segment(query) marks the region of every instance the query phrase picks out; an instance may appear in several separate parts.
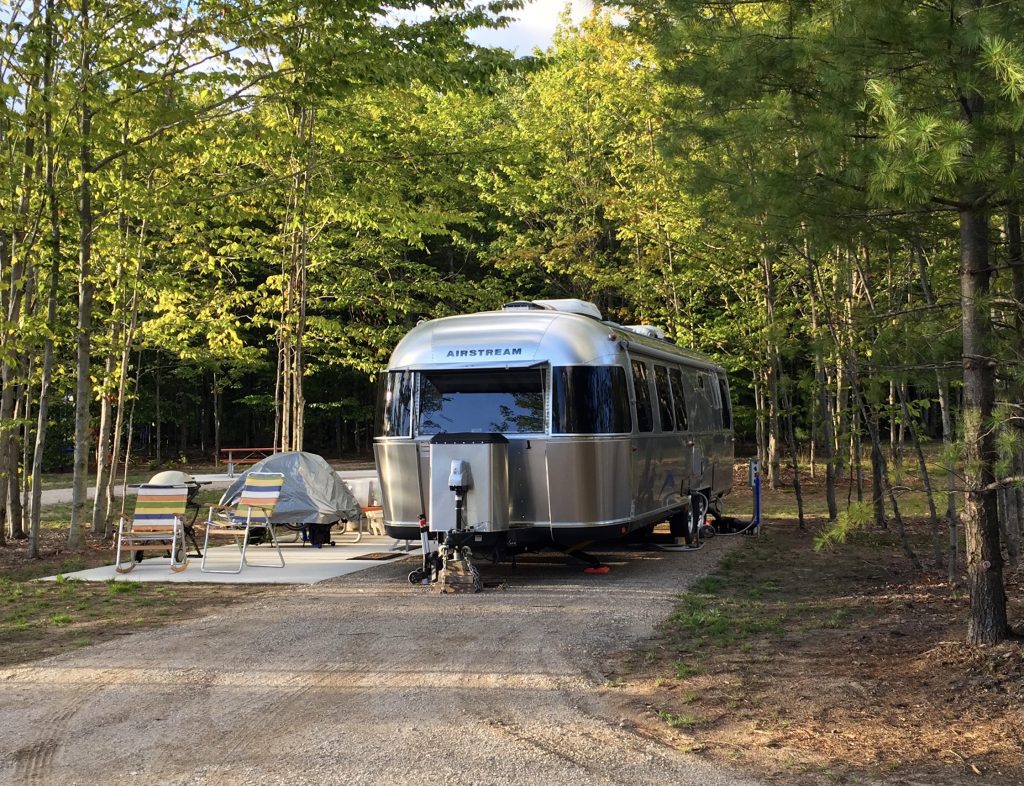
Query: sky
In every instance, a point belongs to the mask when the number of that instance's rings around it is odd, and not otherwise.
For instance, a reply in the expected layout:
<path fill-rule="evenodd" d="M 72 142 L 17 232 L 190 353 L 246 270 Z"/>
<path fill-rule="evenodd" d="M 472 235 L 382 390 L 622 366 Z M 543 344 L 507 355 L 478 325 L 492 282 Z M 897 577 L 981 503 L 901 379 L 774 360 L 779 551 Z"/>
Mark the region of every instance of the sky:
<path fill-rule="evenodd" d="M 568 4 L 571 8 L 572 22 L 577 23 L 587 15 L 591 8 L 591 0 L 526 0 L 524 8 L 511 14 L 518 19 L 505 28 L 500 30 L 479 29 L 470 33 L 469 38 L 475 43 L 487 46 L 498 46 L 515 52 L 520 55 L 527 55 L 535 48 L 546 49 L 549 45 L 562 11 Z"/>

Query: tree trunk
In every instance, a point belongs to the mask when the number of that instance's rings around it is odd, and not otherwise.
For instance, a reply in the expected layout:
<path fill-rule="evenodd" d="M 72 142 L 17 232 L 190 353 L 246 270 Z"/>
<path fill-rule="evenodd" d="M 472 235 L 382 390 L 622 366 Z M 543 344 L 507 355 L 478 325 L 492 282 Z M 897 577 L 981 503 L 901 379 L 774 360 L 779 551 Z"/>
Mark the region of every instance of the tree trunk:
<path fill-rule="evenodd" d="M 91 37 L 89 0 L 82 0 L 80 8 L 81 45 L 80 64 L 80 94 L 81 98 L 79 163 L 80 177 L 78 214 L 79 222 L 79 294 L 76 353 L 75 439 L 73 469 L 73 495 L 68 542 L 70 549 L 82 546 L 90 440 L 90 408 L 92 393 L 90 374 L 90 352 L 92 323 L 93 289 L 91 262 L 94 219 L 90 178 L 92 173 L 91 127 L 92 111 L 90 103 L 91 61 Z"/>
<path fill-rule="evenodd" d="M 0 528 L 6 535 L 7 525 L 15 538 L 24 536 L 23 522 L 19 520 L 20 506 L 18 483 L 18 447 L 16 419 L 16 409 L 19 392 L 18 374 L 22 350 L 19 345 L 26 280 L 27 262 L 33 240 L 29 240 L 29 226 L 32 209 L 36 130 L 33 126 L 40 121 L 33 110 L 30 115 L 28 107 L 39 88 L 39 76 L 35 76 L 23 87 L 26 106 L 25 122 L 26 130 L 22 152 L 23 157 L 17 189 L 20 193 L 12 231 L 3 235 L 10 242 L 0 257 L 0 269 L 3 273 L 3 285 L 0 289 L 0 303 L 5 321 L 0 336 L 0 438 Z M 39 7 L 35 4 L 31 18 L 35 20 Z"/>
<path fill-rule="evenodd" d="M 886 528 L 887 524 L 885 516 L 884 497 L 885 474 L 884 463 L 884 457 L 880 450 L 872 441 L 871 460 L 872 482 L 872 506 L 874 514 L 875 525 L 880 528 Z M 870 425 L 869 429 L 877 429 L 877 426 Z"/>
<path fill-rule="evenodd" d="M 215 463 L 220 461 L 221 437 L 222 411 L 222 393 L 216 370 L 213 374 L 213 384 L 212 388 L 213 402 L 213 411 L 214 439 L 213 450 Z"/>
<path fill-rule="evenodd" d="M 112 449 L 110 461 L 112 477 L 120 464 L 124 430 L 124 415 L 130 366 L 130 354 L 135 338 L 138 319 L 138 286 L 142 263 L 142 249 L 145 233 L 145 221 L 140 232 L 139 253 L 134 276 L 129 323 L 122 342 L 118 379 L 118 390 L 115 420 L 112 437 Z M 107 504 L 104 537 L 112 537 L 114 516 L 113 484 L 112 479 L 106 489 Z M 125 459 L 125 477 L 128 467 L 126 450 Z M 126 492 L 127 488 L 122 488 L 122 497 Z"/>
<path fill-rule="evenodd" d="M 1017 357 L 1024 358 L 1024 249 L 1022 245 L 1020 207 L 1018 202 L 1012 201 L 1007 208 L 1006 219 L 1006 230 L 1008 253 L 1008 262 L 1011 272 L 1011 289 L 1013 304 L 1013 319 Z M 1018 487 L 1008 487 L 1000 491 L 1000 518 L 1002 534 L 1006 545 L 1010 568 L 1016 569 L 1020 566 L 1021 541 L 1024 536 L 1024 490 Z M 1011 421 L 1003 426 L 1014 435 L 1009 441 L 1010 476 L 1024 476 L 1024 425 L 1019 421 Z M 1024 418 L 1024 385 L 1015 380 L 1009 383 L 1008 405 L 1014 408 L 1011 414 Z M 1016 163 L 1016 149 L 1011 145 L 1009 153 L 1009 164 L 1012 168 Z"/>
<path fill-rule="evenodd" d="M 54 179 L 54 162 L 55 154 L 52 133 L 52 112 L 49 99 L 52 84 L 53 56 L 55 45 L 53 30 L 53 0 L 46 0 L 46 16 L 47 44 L 44 51 L 44 92 L 47 98 L 44 119 L 44 137 L 46 141 L 46 157 L 45 188 L 50 221 L 50 246 L 51 258 L 50 279 L 47 300 L 47 325 L 56 325 L 58 284 L 60 273 L 61 238 L 59 210 Z M 39 557 L 39 540 L 41 521 L 42 464 L 44 455 L 52 373 L 54 344 L 52 333 L 48 332 L 44 342 L 35 442 L 33 453 L 31 482 L 32 496 L 28 551 L 28 557 L 33 558 Z"/>
<path fill-rule="evenodd" d="M 955 586 L 959 560 L 959 546 L 956 480 L 956 470 L 951 459 L 946 468 L 946 515 L 948 531 L 948 548 L 947 557 L 948 581 L 951 586 Z M 943 370 L 936 370 L 936 382 L 944 452 L 949 457 L 954 439 L 948 381 Z M 922 289 L 926 303 L 931 307 L 935 302 L 929 282 L 926 256 L 920 246 L 915 246 L 914 251 L 917 261 Z"/>
<path fill-rule="evenodd" d="M 115 366 L 122 370 L 114 353 L 121 347 L 121 335 L 123 330 L 125 305 L 122 298 L 122 291 L 125 262 L 124 257 L 129 247 L 129 228 L 128 215 L 123 208 L 119 210 L 118 231 L 121 248 L 111 289 L 114 306 L 112 310 L 110 343 L 106 350 L 100 402 L 100 423 L 96 449 L 96 475 L 92 521 L 92 532 L 96 535 L 104 535 L 108 528 L 108 521 L 112 500 L 112 483 L 117 461 L 113 459 L 114 449 L 112 445 L 113 424 L 115 403 L 119 408 L 121 401 L 112 396 Z M 121 161 L 120 176 L 121 189 L 125 192 L 128 178 L 127 157 Z M 127 122 L 122 134 L 122 144 L 126 146 L 128 139 Z M 119 377 L 119 393 L 124 376 Z"/>
<path fill-rule="evenodd" d="M 960 210 L 961 290 L 964 380 L 963 409 L 965 460 L 964 464 L 965 496 L 963 518 L 966 542 L 967 578 L 970 597 L 970 610 L 967 639 L 972 644 L 994 644 L 1003 641 L 1009 633 L 995 493 L 991 489 L 996 452 L 992 423 L 995 395 L 995 363 L 991 356 L 992 328 L 988 300 L 991 271 L 989 256 L 988 213 L 983 205 L 983 195 L 977 187 L 969 187 Z M 983 108 L 982 98 L 976 95 L 969 98 L 979 113 Z"/>
<path fill-rule="evenodd" d="M 26 538 L 24 526 L 24 511 L 22 505 L 21 491 L 18 472 L 23 441 L 18 436 L 23 433 L 22 427 L 14 427 L 8 446 L 9 453 L 7 465 L 11 470 L 8 476 L 9 493 L 8 500 L 8 511 L 11 535 L 14 539 L 21 540 Z M 26 414 L 21 411 L 24 405 L 23 386 L 18 385 L 16 389 L 16 400 L 13 415 L 16 422 L 24 418 Z"/>
<path fill-rule="evenodd" d="M 818 421 L 820 425 L 820 442 L 824 455 L 826 470 L 826 499 L 830 521 L 836 521 L 838 517 L 838 507 L 836 497 L 836 478 L 835 443 L 833 427 L 833 415 L 829 402 L 829 387 L 826 377 L 824 357 L 819 338 L 818 310 L 816 305 L 821 289 L 817 281 L 814 267 L 810 260 L 809 250 L 805 243 L 805 258 L 809 261 L 807 266 L 811 315 L 811 330 L 814 337 L 815 373 L 818 402 Z M 812 458 L 812 470 L 814 465 Z"/>
<path fill-rule="evenodd" d="M 112 468 L 110 463 L 111 449 L 110 443 L 111 439 L 113 412 L 113 405 L 109 391 L 113 378 L 115 359 L 112 351 L 108 351 L 104 363 L 104 372 L 101 388 L 99 429 L 96 442 L 96 472 L 92 518 L 92 532 L 95 536 L 104 534 L 107 515 L 108 498 L 107 494 L 110 487 Z"/>
<path fill-rule="evenodd" d="M 925 489 L 931 524 L 933 549 L 933 556 L 937 567 L 942 568 L 942 546 L 940 532 L 940 524 L 934 500 L 934 496 L 926 461 L 922 446 L 907 403 L 904 385 L 899 385 L 897 389 L 899 394 L 903 425 L 908 430 L 917 458 L 923 484 Z"/>
<path fill-rule="evenodd" d="M 774 337 L 775 324 L 774 319 L 774 302 L 775 288 L 772 262 L 767 254 L 762 254 L 762 261 L 764 276 L 764 299 L 768 330 L 767 348 L 768 358 L 766 374 L 767 378 L 768 409 L 767 460 L 766 466 L 769 485 L 773 490 L 779 488 L 781 471 L 779 404 L 779 383 L 777 367 L 778 350 Z"/>
<path fill-rule="evenodd" d="M 795 433 L 791 403 L 785 384 L 782 384 L 782 405 L 785 411 L 786 421 L 786 433 L 793 474 L 794 491 L 796 499 L 798 512 L 798 525 L 800 530 L 805 530 L 804 508 Z M 777 370 L 779 363 L 776 358 Z"/>
<path fill-rule="evenodd" d="M 154 365 L 155 375 L 155 413 L 156 417 L 155 428 L 155 439 L 156 443 L 155 460 L 157 467 L 162 467 L 162 423 L 161 400 L 161 373 L 158 356 L 157 361 Z"/>

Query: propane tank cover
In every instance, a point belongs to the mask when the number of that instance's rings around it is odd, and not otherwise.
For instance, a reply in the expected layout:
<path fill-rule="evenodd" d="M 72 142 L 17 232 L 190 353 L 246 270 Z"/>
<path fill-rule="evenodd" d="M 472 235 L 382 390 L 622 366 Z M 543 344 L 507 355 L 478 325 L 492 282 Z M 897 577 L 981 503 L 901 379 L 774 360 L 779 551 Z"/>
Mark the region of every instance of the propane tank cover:
<path fill-rule="evenodd" d="M 472 487 L 472 481 L 470 465 L 467 461 L 461 459 L 451 460 L 451 468 L 448 482 L 450 491 L 460 490 L 464 491 Z"/>

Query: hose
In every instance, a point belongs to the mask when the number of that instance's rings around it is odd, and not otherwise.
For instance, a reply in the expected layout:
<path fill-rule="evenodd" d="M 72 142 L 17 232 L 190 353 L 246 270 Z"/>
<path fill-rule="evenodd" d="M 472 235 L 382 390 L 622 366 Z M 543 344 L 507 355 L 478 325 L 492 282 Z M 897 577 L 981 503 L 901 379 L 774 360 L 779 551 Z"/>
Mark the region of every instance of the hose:
<path fill-rule="evenodd" d="M 699 532 L 701 527 L 699 524 L 697 528 L 696 539 L 699 545 L 694 546 L 684 545 L 667 546 L 659 544 L 651 544 L 655 550 L 667 552 L 690 552 L 702 550 L 705 545 L 701 540 Z M 703 508 L 698 516 L 693 517 L 695 521 L 703 521 L 711 504 L 706 495 L 699 491 L 695 491 L 691 493 L 691 498 L 695 496 L 703 500 Z"/>
<path fill-rule="evenodd" d="M 733 536 L 742 535 L 756 525 L 756 520 L 752 519 L 744 528 L 735 532 L 716 532 L 716 536 L 722 537 L 729 536 Z"/>

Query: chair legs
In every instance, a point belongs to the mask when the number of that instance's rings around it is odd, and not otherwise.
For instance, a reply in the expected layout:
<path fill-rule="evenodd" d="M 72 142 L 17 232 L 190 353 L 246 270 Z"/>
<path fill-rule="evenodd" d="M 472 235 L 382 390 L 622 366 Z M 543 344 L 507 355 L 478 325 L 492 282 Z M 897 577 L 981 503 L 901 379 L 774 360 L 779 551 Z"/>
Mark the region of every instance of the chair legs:
<path fill-rule="evenodd" d="M 353 522 L 344 521 L 338 522 L 341 528 L 341 532 L 338 537 L 338 542 L 344 544 L 355 544 L 360 542 L 364 534 L 362 518 L 358 518 Z M 355 524 L 355 529 L 351 532 L 347 531 L 350 523 Z"/>
<path fill-rule="evenodd" d="M 254 567 L 285 568 L 285 563 L 284 559 L 274 526 L 268 522 L 264 525 L 270 537 L 271 544 L 276 550 L 278 560 L 280 564 L 251 563 L 246 560 L 246 550 L 249 544 L 249 535 L 251 524 L 247 523 L 245 541 L 243 545 L 242 556 L 242 562 L 245 566 Z"/>
<path fill-rule="evenodd" d="M 259 524 L 255 526 L 264 526 L 269 534 L 271 544 L 276 551 L 279 564 L 254 563 L 247 560 L 247 553 L 250 543 L 250 536 L 253 526 L 251 522 L 247 521 L 244 527 L 215 527 L 208 523 L 203 549 L 204 555 L 200 571 L 208 573 L 233 574 L 240 573 L 243 567 L 256 567 L 279 568 L 285 567 L 285 560 L 274 527 L 268 523 L 264 524 Z M 232 535 L 236 545 L 240 550 L 239 561 L 237 567 L 232 569 L 216 569 L 207 567 L 207 561 L 209 554 L 209 542 L 211 531 L 219 535 L 228 534 Z"/>
<path fill-rule="evenodd" d="M 183 528 L 178 528 L 182 531 L 176 531 L 174 541 L 172 542 L 171 561 L 171 567 L 172 572 L 181 572 L 186 569 L 188 562 L 187 547 Z"/>
<path fill-rule="evenodd" d="M 130 548 L 125 549 L 126 541 L 124 534 L 124 522 L 123 519 L 119 526 L 117 538 L 117 545 L 114 568 L 117 573 L 125 574 L 134 569 L 137 564 L 134 553 Z M 126 562 L 122 557 L 123 552 L 128 556 Z"/>
<path fill-rule="evenodd" d="M 239 546 L 238 539 L 238 534 L 244 532 L 244 536 L 247 540 L 248 532 L 248 527 L 244 531 L 233 527 L 230 531 L 226 528 L 217 528 L 213 526 L 212 522 L 208 522 L 206 529 L 203 548 L 202 550 L 204 554 L 200 568 L 202 572 L 207 573 L 230 574 L 238 574 L 241 570 L 244 562 L 245 546 L 241 545 L 241 555 L 237 569 L 215 569 L 206 567 L 210 552 L 210 544 L 209 544 L 211 532 L 215 531 L 219 534 L 231 534 L 235 540 L 236 546 Z"/>
<path fill-rule="evenodd" d="M 169 546 L 165 534 L 137 534 L 131 531 L 130 524 L 127 528 L 123 519 L 119 524 L 114 568 L 117 573 L 124 574 L 131 572 L 141 561 L 141 555 L 146 551 L 165 551 L 169 549 L 171 556 L 170 568 L 172 572 L 182 572 L 187 568 L 188 558 L 183 527 L 179 521 L 171 530 L 171 540 Z"/>

